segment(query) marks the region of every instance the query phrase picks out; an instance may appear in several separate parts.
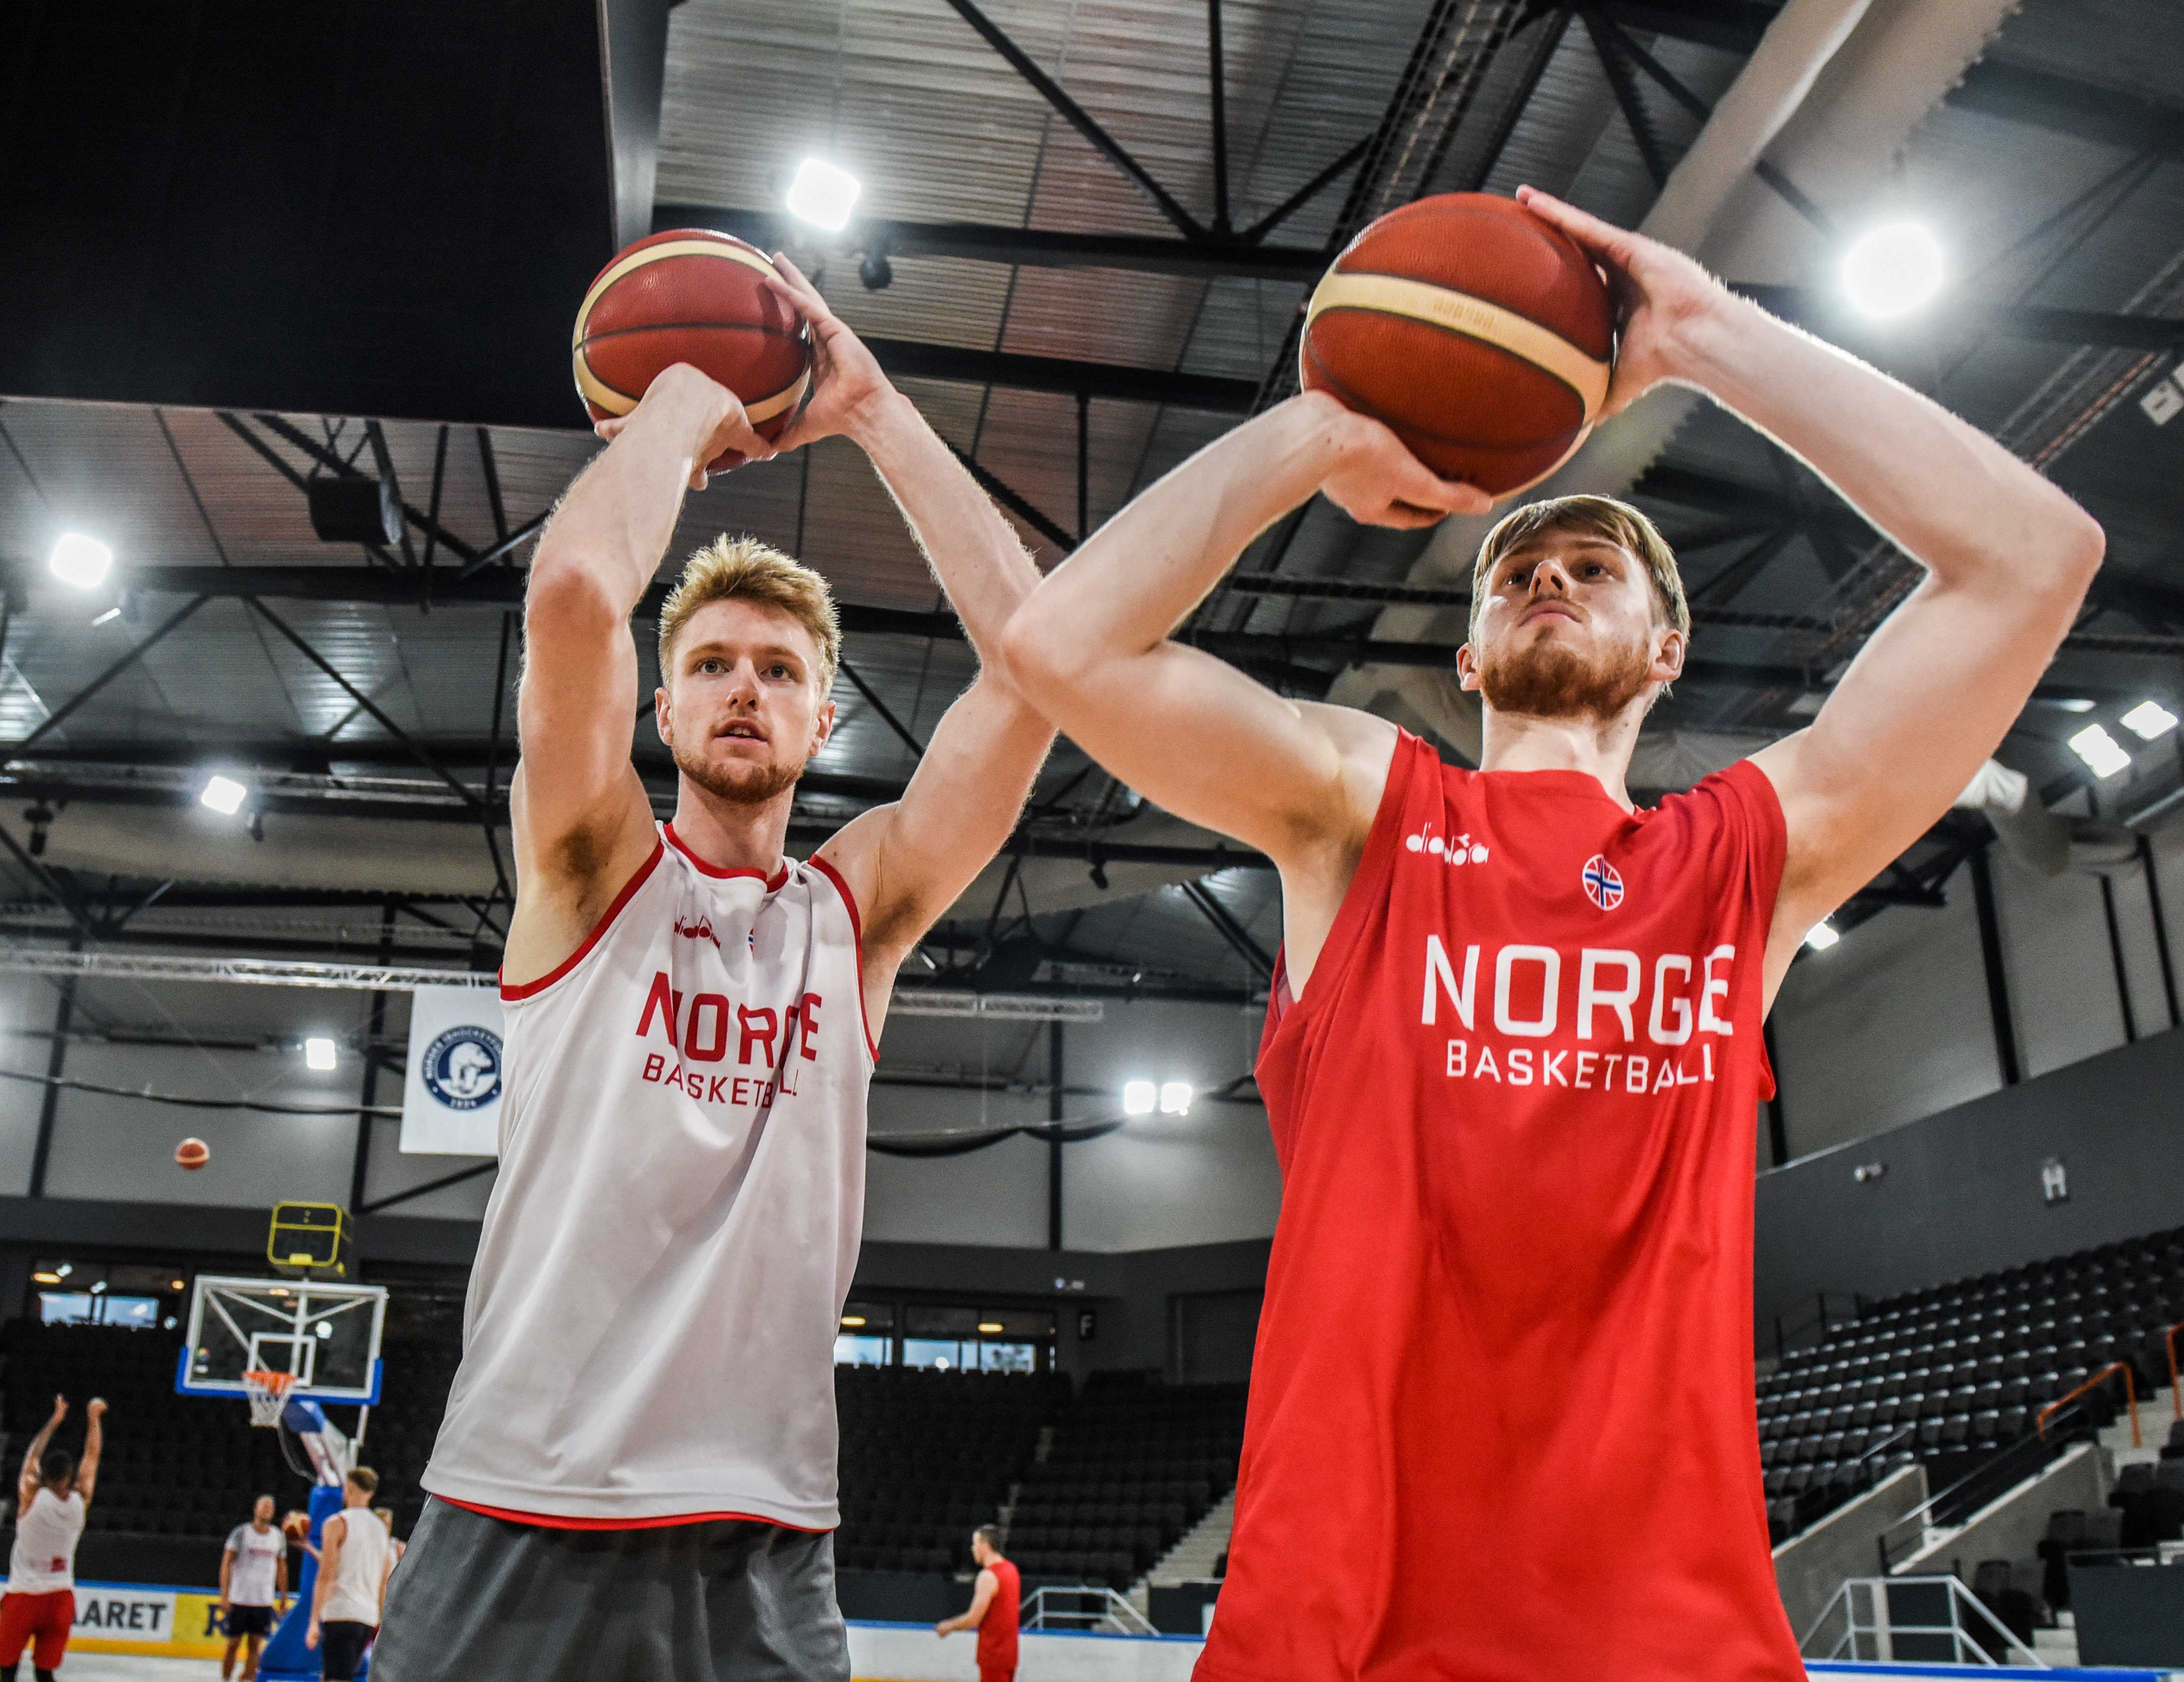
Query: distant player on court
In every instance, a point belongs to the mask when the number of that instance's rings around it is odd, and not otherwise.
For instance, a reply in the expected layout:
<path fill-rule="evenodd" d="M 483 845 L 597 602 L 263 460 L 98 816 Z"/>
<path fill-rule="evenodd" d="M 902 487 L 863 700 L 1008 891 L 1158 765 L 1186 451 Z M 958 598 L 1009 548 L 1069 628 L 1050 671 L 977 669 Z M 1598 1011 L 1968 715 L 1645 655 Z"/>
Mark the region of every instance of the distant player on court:
<path fill-rule="evenodd" d="M 222 1679 L 233 1677 L 239 1649 L 242 1654 L 241 1682 L 250 1682 L 255 1677 L 262 1645 L 273 1629 L 276 1606 L 287 1594 L 287 1539 L 274 1522 L 276 1502 L 272 1495 L 262 1495 L 255 1501 L 250 1521 L 235 1527 L 224 1546 L 220 1577 L 220 1607 L 226 1643 L 221 1663 Z"/>
<path fill-rule="evenodd" d="M 103 1400 L 94 1399 L 87 1404 L 86 1443 L 80 1460 L 49 1445 L 68 1412 L 66 1398 L 56 1395 L 53 1413 L 29 1445 L 19 1477 L 15 1531 L 6 1594 L 0 1596 L 0 1682 L 14 1682 L 22 1652 L 30 1645 L 37 1682 L 50 1682 L 64 1655 L 74 1622 L 74 1561 L 94 1492 L 103 1447 Z"/>
<path fill-rule="evenodd" d="M 936 1624 L 936 1634 L 944 1637 L 962 1630 L 977 1629 L 978 1635 L 976 1657 L 980 1682 L 1012 1682 L 1018 1662 L 1021 1586 L 1018 1568 L 1004 1557 L 1000 1547 L 1000 1533 L 997 1525 L 983 1524 L 973 1532 L 971 1551 L 980 1569 L 974 1584 L 972 1601 L 965 1612 Z"/>
<path fill-rule="evenodd" d="M 519 888 L 502 974 L 507 1034 L 499 1167 L 470 1287 L 463 1359 L 423 1484 L 431 1495 L 393 1590 L 373 1671 L 381 1682 L 700 1678 L 846 1679 L 847 1637 L 834 1597 L 831 1531 L 838 1524 L 833 1343 L 861 1243 L 867 1087 L 897 967 L 1009 836 L 1052 736 L 1050 726 L 990 671 L 976 678 L 937 723 L 900 799 L 855 816 L 803 862 L 784 851 L 800 777 L 833 731 L 840 630 L 824 578 L 752 539 L 721 540 L 692 558 L 661 610 L 654 722 L 681 772 L 675 816 L 661 827 L 630 759 L 639 669 L 628 623 L 671 543 L 684 490 L 724 448 L 767 456 L 735 397 L 693 368 L 661 374 L 561 503 L 531 566 L 513 813 Z M 788 290 L 811 327 L 818 362 L 816 394 L 780 448 L 839 432 L 861 445 L 896 498 L 979 651 L 989 654 L 1039 575 L 1010 526 L 816 292 L 785 265 Z"/>
<path fill-rule="evenodd" d="M 1366 522 L 1418 526 L 1485 498 L 1432 476 L 1381 426 L 1317 395 L 1292 399 L 1230 433 L 1136 500 L 1048 579 L 1009 628 L 1005 654 L 1015 680 L 1112 774 L 1171 810 L 1264 849 L 1281 871 L 1286 943 L 1257 1067 L 1285 1178 L 1250 1395 L 1229 1570 L 1199 1674 L 1208 1682 L 1621 1676 L 1655 1682 L 1800 1682 L 1804 1672 L 1770 1570 L 1752 1401 L 1751 1301 L 1756 1110 L 1769 1082 L 1761 1021 L 1804 934 L 1937 821 L 2011 726 L 2071 622 L 2104 548 L 2101 530 L 2059 489 L 1934 404 L 1741 301 L 1680 253 L 1529 192 L 1524 201 L 1605 270 L 1624 309 L 1610 413 L 1664 380 L 1695 386 L 1796 452 L 1926 568 L 1927 577 L 1875 633 L 1808 726 L 1649 810 L 1634 809 L 1625 775 L 1647 709 L 1682 670 L 1691 623 L 1674 557 L 1642 515 L 1603 498 L 1573 498 L 1518 510 L 1483 543 L 1457 677 L 1483 699 L 1482 769 L 1448 766 L 1419 738 L 1362 711 L 1286 699 L 1168 636 L 1256 534 L 1318 490 Z"/>
<path fill-rule="evenodd" d="M 393 1557 L 387 1528 L 369 1505 L 378 1479 L 371 1468 L 357 1467 L 343 1480 L 343 1510 L 328 1518 L 320 1529 L 318 1568 L 305 1640 L 306 1648 L 320 1649 L 323 1682 L 353 1682 L 359 1664 L 378 1629 Z"/>

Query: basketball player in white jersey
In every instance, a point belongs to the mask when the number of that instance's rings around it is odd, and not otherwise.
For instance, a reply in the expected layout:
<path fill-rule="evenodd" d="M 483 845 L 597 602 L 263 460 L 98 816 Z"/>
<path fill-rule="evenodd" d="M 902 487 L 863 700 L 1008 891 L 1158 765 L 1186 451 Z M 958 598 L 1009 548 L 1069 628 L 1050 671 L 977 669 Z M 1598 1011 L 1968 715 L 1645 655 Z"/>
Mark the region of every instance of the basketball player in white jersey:
<path fill-rule="evenodd" d="M 261 1495 L 255 1500 L 250 1520 L 234 1528 L 224 1546 L 220 1570 L 220 1611 L 226 1641 L 220 1665 L 223 1682 L 232 1675 L 240 1652 L 242 1682 L 252 1682 L 257 1673 L 261 1646 L 272 1631 L 276 1607 L 287 1593 L 287 1538 L 275 1523 L 276 1502 L 272 1495 Z"/>
<path fill-rule="evenodd" d="M 423 1484 L 431 1495 L 393 1590 L 373 1667 L 381 1681 L 849 1678 L 846 1638 L 833 1594 L 831 1533 L 838 1523 L 833 1343 L 861 1241 L 867 1083 L 898 965 L 1009 836 L 1050 740 L 1050 727 L 987 670 L 941 717 L 900 799 L 854 818 L 805 862 L 783 851 L 797 779 L 833 730 L 840 632 L 823 579 L 754 540 L 722 540 L 695 556 L 661 612 L 654 722 L 681 771 L 675 816 L 660 827 L 630 759 L 639 669 L 627 622 L 668 549 L 685 490 L 722 450 L 769 455 L 733 395 L 692 368 L 662 373 L 567 495 L 540 542 L 526 592 L 521 760 L 511 792 L 519 885 L 502 973 L 506 1041 L 499 1167 L 470 1287 L 463 1360 Z M 804 279 L 783 264 L 788 291 L 813 332 L 818 381 L 783 449 L 838 432 L 861 446 L 887 484 L 982 654 L 1039 578 L 1021 543 L 974 482 Z"/>
<path fill-rule="evenodd" d="M 0 1597 L 0 1682 L 14 1682 L 23 1650 L 30 1645 L 37 1682 L 50 1682 L 64 1654 L 74 1622 L 74 1561 L 96 1484 L 103 1447 L 103 1400 L 94 1399 L 87 1405 L 86 1443 L 80 1460 L 48 1445 L 69 1411 L 65 1397 L 56 1395 L 53 1414 L 29 1445 L 19 1478 L 15 1532 L 6 1594 Z"/>
<path fill-rule="evenodd" d="M 348 1473 L 343 1484 L 343 1509 L 327 1518 L 321 1529 L 312 1607 L 304 1639 L 307 1649 L 321 1649 L 322 1682 L 352 1682 L 364 1654 L 376 1633 L 393 1557 L 388 1529 L 369 1504 L 379 1481 L 372 1468 L 359 1466 Z"/>

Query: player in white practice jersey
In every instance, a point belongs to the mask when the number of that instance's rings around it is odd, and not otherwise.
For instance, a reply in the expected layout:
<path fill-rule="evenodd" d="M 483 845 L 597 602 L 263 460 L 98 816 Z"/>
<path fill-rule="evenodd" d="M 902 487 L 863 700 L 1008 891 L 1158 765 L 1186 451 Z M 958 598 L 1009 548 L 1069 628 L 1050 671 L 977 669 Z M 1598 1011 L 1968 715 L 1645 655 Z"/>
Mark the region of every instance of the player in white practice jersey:
<path fill-rule="evenodd" d="M 249 1522 L 234 1527 L 224 1546 L 220 1570 L 220 1609 L 226 1641 L 221 1663 L 223 1682 L 232 1676 L 240 1651 L 242 1682 L 252 1682 L 256 1674 L 261 1647 L 273 1629 L 276 1607 L 287 1593 L 287 1538 L 274 1522 L 276 1502 L 271 1495 L 257 1496 Z"/>
<path fill-rule="evenodd" d="M 701 550 L 661 610 L 655 721 L 681 772 L 674 819 L 660 827 L 630 758 L 638 666 L 627 623 L 670 544 L 685 487 L 724 449 L 759 458 L 838 433 L 861 445 L 889 488 L 982 654 L 1039 576 L 1017 538 L 961 466 L 800 275 L 783 263 L 783 287 L 811 327 L 817 377 L 811 405 L 777 446 L 756 437 L 734 396 L 687 366 L 664 372 L 568 494 L 541 540 L 526 591 L 521 760 L 511 794 L 519 887 L 502 972 L 506 1045 L 499 1167 L 470 1286 L 463 1357 L 424 1484 L 431 1496 L 392 1588 L 373 1668 L 376 1679 L 848 1678 L 847 1643 L 833 1593 L 831 1532 L 838 1523 L 833 1343 L 861 1239 L 867 1083 L 898 966 L 1009 835 L 1050 740 L 1050 731 L 988 666 L 940 719 L 900 800 L 862 813 L 802 861 L 783 852 L 797 779 L 833 731 L 839 628 L 820 576 L 747 538 Z"/>
<path fill-rule="evenodd" d="M 19 1478 L 15 1534 L 5 1596 L 0 1596 L 0 1682 L 14 1682 L 23 1649 L 31 1646 L 37 1682 L 50 1682 L 63 1657 L 74 1624 L 74 1558 L 95 1489 L 103 1448 L 103 1420 L 108 1404 L 98 1398 L 87 1404 L 86 1442 L 80 1459 L 48 1445 L 68 1412 L 66 1398 L 56 1395 L 53 1413 L 30 1445 Z"/>

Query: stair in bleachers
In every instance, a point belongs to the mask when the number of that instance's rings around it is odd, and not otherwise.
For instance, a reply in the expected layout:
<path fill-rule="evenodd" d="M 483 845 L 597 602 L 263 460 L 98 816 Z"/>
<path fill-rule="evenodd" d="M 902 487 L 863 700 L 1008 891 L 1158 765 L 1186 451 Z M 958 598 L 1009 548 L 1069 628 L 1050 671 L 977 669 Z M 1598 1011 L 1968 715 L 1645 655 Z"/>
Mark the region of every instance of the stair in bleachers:
<path fill-rule="evenodd" d="M 1912 1456 L 1925 1463 L 1930 1487 L 1939 1492 L 2034 1429 L 2039 1412 L 2114 1361 L 2128 1362 L 2142 1399 L 2169 1376 L 2162 1334 L 2184 1317 L 2184 1229 L 2175 1229 L 1876 1301 L 1815 1347 L 1790 1352 L 1757 1389 L 1770 1528 L 1778 1544 Z M 2124 1403 L 2120 1387 L 2110 1384 L 2082 1400 L 2097 1429 L 2112 1426 Z"/>
<path fill-rule="evenodd" d="M 1243 1428 L 1245 1390 L 1242 1384 L 1169 1387 L 1147 1373 L 1095 1373 L 1076 1403 L 1057 1422 L 1048 1456 L 1027 1469 L 1016 1503 L 1007 1551 L 1028 1580 L 1127 1587 L 1171 1548 L 1234 1485 Z"/>
<path fill-rule="evenodd" d="M 1232 1489 L 1151 1568 L 1145 1579 L 1148 1585 L 1171 1585 L 1190 1581 L 1213 1579 L 1222 1573 L 1217 1569 L 1229 1549 L 1234 1517 L 1235 1492 Z"/>

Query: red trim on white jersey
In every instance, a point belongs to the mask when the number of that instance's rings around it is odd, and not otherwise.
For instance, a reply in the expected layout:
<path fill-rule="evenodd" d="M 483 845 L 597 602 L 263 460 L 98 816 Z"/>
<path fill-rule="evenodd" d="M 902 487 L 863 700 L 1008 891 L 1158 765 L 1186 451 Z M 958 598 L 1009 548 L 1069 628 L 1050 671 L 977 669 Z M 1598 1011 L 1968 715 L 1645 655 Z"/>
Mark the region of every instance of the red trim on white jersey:
<path fill-rule="evenodd" d="M 666 842 L 673 846 L 702 874 L 715 879 L 750 877 L 765 881 L 769 892 L 777 891 L 788 880 L 788 865 L 785 859 L 773 875 L 749 867 L 725 868 L 714 866 L 696 855 L 675 832 L 671 819 L 662 826 Z"/>
<path fill-rule="evenodd" d="M 493 1518 L 537 1528 L 591 1531 L 647 1529 L 711 1522 L 743 1522 L 764 1523 L 805 1534 L 827 1534 L 821 1530 L 788 1524 L 780 1520 L 732 1511 L 709 1512 L 631 1518 L 612 1518 L 538 1513 L 497 1507 L 437 1495 L 433 1499 Z"/>
<path fill-rule="evenodd" d="M 850 920 L 856 948 L 859 983 L 858 991 L 861 1016 L 866 1045 L 875 1065 L 878 1061 L 879 1051 L 872 1031 L 866 999 L 861 914 L 854 894 L 837 867 L 816 854 L 810 862 L 831 882 L 842 898 Z"/>
<path fill-rule="evenodd" d="M 536 995 L 568 974 L 598 943 L 629 900 L 652 873 L 664 855 L 664 849 L 657 841 L 652 852 L 626 883 L 577 949 L 545 976 L 528 983 L 511 986 L 503 980 L 499 992 L 504 1003 L 521 1000 Z"/>

